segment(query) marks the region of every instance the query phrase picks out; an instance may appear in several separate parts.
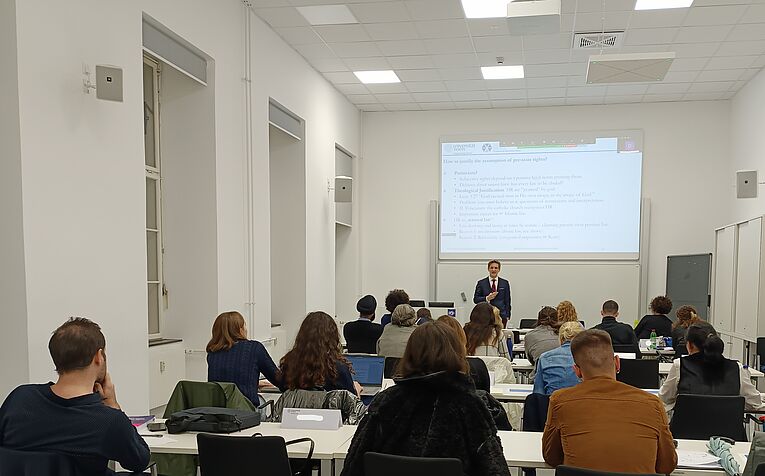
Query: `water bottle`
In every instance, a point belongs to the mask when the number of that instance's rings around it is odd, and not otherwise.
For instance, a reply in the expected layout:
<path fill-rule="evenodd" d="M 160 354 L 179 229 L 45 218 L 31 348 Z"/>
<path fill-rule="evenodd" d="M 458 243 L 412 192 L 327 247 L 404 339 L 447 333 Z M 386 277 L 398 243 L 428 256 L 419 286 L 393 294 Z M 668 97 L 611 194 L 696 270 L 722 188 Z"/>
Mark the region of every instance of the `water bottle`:
<path fill-rule="evenodd" d="M 655 329 L 652 329 L 650 336 L 650 348 L 654 350 L 657 349 L 657 335 Z"/>

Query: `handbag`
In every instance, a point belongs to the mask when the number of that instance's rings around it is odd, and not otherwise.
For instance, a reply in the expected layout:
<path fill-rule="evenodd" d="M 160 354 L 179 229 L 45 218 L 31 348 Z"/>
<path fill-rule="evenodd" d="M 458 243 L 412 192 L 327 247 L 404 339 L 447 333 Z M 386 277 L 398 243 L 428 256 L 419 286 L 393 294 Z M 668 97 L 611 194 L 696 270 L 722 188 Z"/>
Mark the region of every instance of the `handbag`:
<path fill-rule="evenodd" d="M 261 413 L 244 410 L 215 407 L 198 407 L 172 413 L 166 423 L 168 434 L 174 434 L 189 431 L 193 431 L 213 433 L 230 433 L 259 425 L 261 421 Z"/>
<path fill-rule="evenodd" d="M 765 463 L 765 433 L 761 432 L 754 432 L 749 453 L 747 459 L 745 467 L 742 473 L 742 476 L 754 476 L 758 466 Z"/>

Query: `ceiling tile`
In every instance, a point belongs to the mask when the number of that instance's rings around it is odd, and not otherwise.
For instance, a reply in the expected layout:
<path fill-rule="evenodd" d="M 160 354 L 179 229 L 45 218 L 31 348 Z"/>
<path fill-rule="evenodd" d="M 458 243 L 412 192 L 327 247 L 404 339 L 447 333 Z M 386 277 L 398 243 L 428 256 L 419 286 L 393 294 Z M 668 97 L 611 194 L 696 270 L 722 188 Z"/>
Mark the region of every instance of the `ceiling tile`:
<path fill-rule="evenodd" d="M 565 105 L 565 98 L 547 98 L 543 99 L 528 99 L 528 106 L 533 107 L 539 107 L 560 106 Z"/>
<path fill-rule="evenodd" d="M 339 43 L 331 43 L 327 45 L 334 51 L 334 53 L 341 58 L 362 57 L 376 57 L 383 56 L 383 52 L 378 47 L 376 42 L 343 42 Z"/>
<path fill-rule="evenodd" d="M 670 73 L 677 71 L 698 71 L 704 69 L 710 58 L 704 57 L 699 58 L 676 58 L 673 62 L 670 68 Z"/>
<path fill-rule="evenodd" d="M 467 80 L 447 81 L 445 82 L 448 90 L 457 92 L 462 91 L 471 91 L 486 90 L 486 80 L 481 79 L 479 80 Z"/>
<path fill-rule="evenodd" d="M 672 94 L 683 93 L 687 92 L 690 87 L 691 83 L 674 83 L 672 84 L 653 84 L 648 87 L 647 94 Z"/>
<path fill-rule="evenodd" d="M 698 75 L 700 71 L 679 71 L 675 72 L 669 71 L 665 76 L 663 83 L 690 83 L 694 81 Z"/>
<path fill-rule="evenodd" d="M 492 90 L 488 92 L 489 96 L 491 100 L 510 100 L 525 99 L 527 98 L 526 91 L 522 89 L 515 89 L 511 90 Z"/>
<path fill-rule="evenodd" d="M 651 102 L 672 102 L 681 101 L 685 93 L 679 93 L 677 94 L 667 94 L 645 95 L 644 97 L 646 101 Z"/>
<path fill-rule="evenodd" d="M 410 22 L 398 22 L 396 23 L 377 23 L 365 24 L 364 27 L 369 35 L 374 40 L 401 40 L 418 39 L 419 35 L 413 24 Z"/>
<path fill-rule="evenodd" d="M 481 52 L 477 53 L 477 57 L 479 65 L 484 66 L 492 66 L 497 64 L 497 57 L 502 57 L 505 65 L 519 65 L 528 64 L 528 61 L 525 61 L 523 52 L 517 51 L 519 52 L 497 51 L 491 52 Z"/>
<path fill-rule="evenodd" d="M 402 69 L 422 69 L 435 68 L 432 57 L 427 55 L 415 55 L 411 56 L 394 56 L 387 58 L 392 67 L 397 70 Z"/>
<path fill-rule="evenodd" d="M 566 97 L 566 88 L 562 87 L 560 88 L 552 88 L 534 89 L 530 89 L 526 92 L 529 99 L 550 98 L 562 98 Z"/>
<path fill-rule="evenodd" d="M 460 80 L 479 79 L 483 79 L 479 68 L 445 68 L 439 70 L 442 79 L 447 80 Z"/>
<path fill-rule="evenodd" d="M 455 102 L 455 109 L 486 109 L 492 107 L 492 103 L 489 101 L 463 101 L 459 102 Z"/>
<path fill-rule="evenodd" d="M 736 25 L 726 39 L 726 41 L 742 41 L 761 40 L 765 40 L 765 23 L 752 23 L 750 24 L 744 24 Z"/>
<path fill-rule="evenodd" d="M 424 103 L 420 105 L 423 110 L 445 110 L 454 109 L 455 107 L 453 102 L 445 102 L 441 103 Z"/>
<path fill-rule="evenodd" d="M 346 42 L 367 41 L 371 39 L 362 25 L 356 24 L 345 24 L 343 25 L 320 25 L 314 27 L 315 31 L 319 34 L 324 41 L 328 43 L 341 42 Z"/>
<path fill-rule="evenodd" d="M 388 70 L 392 68 L 385 57 L 369 57 L 367 58 L 348 58 L 343 61 L 351 71 L 367 71 Z"/>
<path fill-rule="evenodd" d="M 253 8 L 272 7 L 290 6 L 289 0 L 252 0 L 251 4 L 252 4 Z"/>
<path fill-rule="evenodd" d="M 447 91 L 446 84 L 442 81 L 424 81 L 420 82 L 406 82 L 405 85 L 409 92 L 415 93 L 432 92 L 440 92 Z"/>
<path fill-rule="evenodd" d="M 590 85 L 582 87 L 571 87 L 567 88 L 566 95 L 568 97 L 598 96 L 604 96 L 607 91 L 607 86 L 601 85 Z"/>
<path fill-rule="evenodd" d="M 488 92 L 486 91 L 454 91 L 450 93 L 450 95 L 453 101 L 484 101 L 489 99 Z"/>
<path fill-rule="evenodd" d="M 292 45 L 310 44 L 322 42 L 321 38 L 315 33 L 312 27 L 289 27 L 285 28 L 277 28 L 276 31 L 285 41 Z"/>
<path fill-rule="evenodd" d="M 376 104 L 363 104 L 357 105 L 358 108 L 363 111 L 368 112 L 375 112 L 379 111 L 381 112 L 386 110 L 384 106 L 378 103 Z"/>
<path fill-rule="evenodd" d="M 716 57 L 710 58 L 706 66 L 706 69 L 714 70 L 721 69 L 729 69 L 748 68 L 754 64 L 758 57 L 753 55 L 751 56 L 736 56 Z"/>
<path fill-rule="evenodd" d="M 478 37 L 483 36 L 510 35 L 510 31 L 508 27 L 508 23 L 506 19 L 502 18 L 483 18 L 481 19 L 467 19 L 466 22 L 468 28 L 471 36 Z"/>
<path fill-rule="evenodd" d="M 515 100 L 491 100 L 492 107 L 497 108 L 506 108 L 527 107 L 529 102 L 525 99 L 519 99 Z"/>
<path fill-rule="evenodd" d="M 376 94 L 377 98 L 380 102 L 384 104 L 413 102 L 413 97 L 408 93 L 396 93 L 380 94 Z"/>
<path fill-rule="evenodd" d="M 355 104 L 371 104 L 377 102 L 377 100 L 375 96 L 371 94 L 362 94 L 358 95 L 348 95 L 346 96 L 349 100 Z"/>
<path fill-rule="evenodd" d="M 765 3 L 761 2 L 759 4 L 750 6 L 741 20 L 741 23 L 765 23 Z"/>
<path fill-rule="evenodd" d="M 732 29 L 732 26 L 728 25 L 723 25 L 719 26 L 692 26 L 680 28 L 675 39 L 675 43 L 717 42 L 723 41 Z"/>
<path fill-rule="evenodd" d="M 609 12 L 604 15 L 600 13 L 581 13 L 576 15 L 574 19 L 573 30 L 579 32 L 588 32 L 617 31 L 624 30 L 628 27 L 630 18 L 632 12 L 628 11 L 623 11 L 619 12 Z"/>
<path fill-rule="evenodd" d="M 538 50 L 566 48 L 570 48 L 573 43 L 573 35 L 565 33 L 564 34 L 544 35 L 534 35 L 526 37 L 522 37 L 522 46 L 524 50 Z"/>
<path fill-rule="evenodd" d="M 609 85 L 607 89 L 607 96 L 616 95 L 641 95 L 646 93 L 648 89 L 649 85 L 647 84 L 626 84 L 622 85 Z"/>
<path fill-rule="evenodd" d="M 305 18 L 293 7 L 279 7 L 275 8 L 259 8 L 255 9 L 256 14 L 274 28 L 287 27 L 309 26 L 309 24 Z"/>
<path fill-rule="evenodd" d="M 604 98 L 602 97 L 567 97 L 566 100 L 566 105 L 596 105 L 603 104 Z"/>
<path fill-rule="evenodd" d="M 529 65 L 525 67 L 525 71 L 526 77 L 564 76 L 582 74 L 586 72 L 586 65 L 573 63 L 563 63 L 559 64 Z"/>
<path fill-rule="evenodd" d="M 720 81 L 735 81 L 742 77 L 746 70 L 747 69 L 729 69 L 725 70 L 706 70 L 699 73 L 696 79 L 697 82 Z"/>
<path fill-rule="evenodd" d="M 379 48 L 386 56 L 424 55 L 428 54 L 425 44 L 422 40 L 396 40 L 394 41 L 382 41 L 378 42 Z"/>
<path fill-rule="evenodd" d="M 734 42 L 723 42 L 715 54 L 717 56 L 729 56 L 752 55 L 760 55 L 765 53 L 765 41 L 738 41 Z"/>
<path fill-rule="evenodd" d="M 698 93 L 687 93 L 683 98 L 683 100 L 688 101 L 711 100 L 718 100 L 722 98 L 723 92 L 700 92 Z"/>
<path fill-rule="evenodd" d="M 408 92 L 404 84 L 400 83 L 393 83 L 389 84 L 369 84 L 365 85 L 369 91 L 375 94 L 404 93 Z"/>
<path fill-rule="evenodd" d="M 439 20 L 415 22 L 414 25 L 421 38 L 425 39 L 444 38 L 465 37 L 469 36 L 465 19 L 452 19 L 450 20 Z"/>
<path fill-rule="evenodd" d="M 631 29 L 625 34 L 624 44 L 628 46 L 643 45 L 652 45 L 672 43 L 680 28 L 649 28 L 647 29 Z"/>
<path fill-rule="evenodd" d="M 416 111 L 421 110 L 421 106 L 415 103 L 409 104 L 411 103 L 401 103 L 397 104 L 386 104 L 386 111 Z"/>
<path fill-rule="evenodd" d="M 616 11 L 629 11 L 634 10 L 635 0 L 608 0 L 607 2 L 603 0 L 578 0 L 576 3 L 576 13 L 589 12 L 604 12 L 605 7 L 605 12 Z M 568 3 L 564 1 L 563 4 Z"/>
<path fill-rule="evenodd" d="M 464 19 L 464 13 L 461 4 L 459 0 L 410 0 L 405 3 L 413 20 Z"/>
<path fill-rule="evenodd" d="M 469 54 L 455 54 L 435 55 L 432 57 L 434 65 L 438 68 L 452 68 L 475 67 L 479 67 L 478 59 L 475 54 L 471 53 Z"/>
<path fill-rule="evenodd" d="M 495 79 L 493 80 L 485 80 L 486 89 L 491 90 L 502 90 L 513 89 L 526 90 L 526 83 L 525 79 Z"/>
<path fill-rule="evenodd" d="M 302 56 L 309 60 L 318 59 L 326 59 L 328 58 L 335 59 L 336 57 L 335 53 L 326 45 L 322 43 L 323 44 L 297 45 L 294 47 Z"/>
<path fill-rule="evenodd" d="M 686 58 L 709 57 L 714 55 L 722 44 L 718 42 L 714 43 L 710 43 L 704 42 L 705 43 L 685 44 L 675 44 L 668 50 L 675 52 L 678 58 Z"/>
<path fill-rule="evenodd" d="M 634 11 L 631 16 L 630 21 L 630 28 L 646 28 L 669 27 L 682 26 L 687 14 L 687 9 L 672 9 L 670 10 L 652 10 Z"/>
<path fill-rule="evenodd" d="M 354 3 L 348 5 L 352 12 L 361 23 L 379 23 L 408 21 L 412 19 L 407 9 L 402 1 L 389 1 L 385 2 L 375 2 L 359 4 Z"/>
<path fill-rule="evenodd" d="M 620 104 L 637 103 L 642 102 L 644 95 L 609 95 L 604 98 L 604 104 Z"/>
<path fill-rule="evenodd" d="M 690 9 L 684 23 L 687 26 L 710 25 L 717 25 L 734 24 L 738 22 L 744 14 L 747 8 L 745 5 L 733 5 L 729 6 L 694 7 Z"/>
<path fill-rule="evenodd" d="M 349 69 L 342 60 L 331 58 L 327 58 L 323 59 L 312 59 L 310 62 L 313 67 L 318 71 L 322 73 L 329 72 L 335 72 L 348 71 Z"/>
<path fill-rule="evenodd" d="M 554 50 L 534 50 L 526 52 L 521 63 L 526 65 L 531 64 L 558 63 L 567 63 L 571 57 L 571 49 L 556 49 Z"/>
<path fill-rule="evenodd" d="M 489 36 L 487 37 L 474 37 L 473 41 L 476 51 L 481 52 L 506 51 L 516 51 L 521 52 L 523 45 L 521 38 L 516 36 Z"/>
<path fill-rule="evenodd" d="M 450 101 L 451 98 L 448 92 L 424 92 L 420 93 L 412 93 L 412 95 L 417 102 L 443 102 Z"/>
<path fill-rule="evenodd" d="M 361 84 L 336 84 L 335 87 L 341 92 L 346 95 L 353 94 L 368 94 L 369 92 L 365 85 Z"/>
<path fill-rule="evenodd" d="M 567 77 L 540 77 L 538 78 L 526 78 L 526 87 L 530 89 L 539 88 L 551 88 L 566 87 L 568 83 Z"/>
<path fill-rule="evenodd" d="M 468 53 L 474 53 L 474 50 L 472 42 L 470 38 L 441 38 L 439 39 L 430 39 L 424 40 L 427 51 L 431 54 L 445 54 Z"/>
<path fill-rule="evenodd" d="M 426 81 L 441 81 L 441 76 L 437 69 L 397 69 L 396 72 L 400 79 L 407 82 Z"/>
<path fill-rule="evenodd" d="M 360 84 L 358 78 L 351 72 L 328 72 L 323 75 L 331 82 L 337 84 Z"/>
<path fill-rule="evenodd" d="M 688 91 L 693 93 L 700 92 L 723 92 L 729 90 L 735 83 L 735 81 L 721 81 L 717 82 L 698 82 L 691 85 Z"/>

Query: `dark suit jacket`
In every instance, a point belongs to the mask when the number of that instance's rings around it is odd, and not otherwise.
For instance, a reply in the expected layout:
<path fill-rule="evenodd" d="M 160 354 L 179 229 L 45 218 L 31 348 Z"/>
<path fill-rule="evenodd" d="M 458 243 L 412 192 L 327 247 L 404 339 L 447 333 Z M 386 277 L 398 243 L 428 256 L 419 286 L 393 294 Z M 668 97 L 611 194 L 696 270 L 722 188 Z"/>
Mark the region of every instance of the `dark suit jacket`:
<path fill-rule="evenodd" d="M 666 315 L 646 315 L 641 320 L 635 329 L 635 333 L 638 339 L 648 339 L 652 330 L 656 330 L 657 336 L 671 337 L 672 333 L 672 322 Z"/>
<path fill-rule="evenodd" d="M 358 320 L 346 323 L 343 328 L 343 332 L 347 346 L 348 353 L 363 353 L 376 354 L 376 344 L 383 331 L 383 327 L 379 324 L 371 322 L 365 319 L 358 319 Z"/>
<path fill-rule="evenodd" d="M 505 319 L 509 318 L 511 314 L 511 296 L 510 285 L 508 281 L 498 276 L 496 285 L 498 294 L 490 303 L 500 310 L 500 316 Z M 478 281 L 476 287 L 474 295 L 474 303 L 486 302 L 486 296 L 491 293 L 491 284 L 488 277 Z"/>
<path fill-rule="evenodd" d="M 639 352 L 638 339 L 632 327 L 628 324 L 619 322 L 612 316 L 607 316 L 602 318 L 601 324 L 595 326 L 594 329 L 599 329 L 607 332 L 611 337 L 613 345 L 628 346 L 632 346 L 634 350 L 631 352 Z"/>

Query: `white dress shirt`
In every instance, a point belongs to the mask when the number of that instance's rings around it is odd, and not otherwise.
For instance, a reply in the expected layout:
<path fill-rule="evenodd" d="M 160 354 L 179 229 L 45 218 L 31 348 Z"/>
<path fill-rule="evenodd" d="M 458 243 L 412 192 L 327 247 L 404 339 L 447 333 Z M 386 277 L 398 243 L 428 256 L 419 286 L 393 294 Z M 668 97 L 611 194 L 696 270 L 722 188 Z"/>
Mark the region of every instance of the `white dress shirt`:
<path fill-rule="evenodd" d="M 664 404 L 665 409 L 668 413 L 673 410 L 678 394 L 678 385 L 680 374 L 680 357 L 674 360 L 666 379 L 662 385 L 658 395 Z M 749 372 L 738 363 L 740 372 L 740 396 L 745 397 L 745 410 L 750 411 L 761 410 L 765 408 L 763 401 L 763 397 L 753 384 Z"/>

